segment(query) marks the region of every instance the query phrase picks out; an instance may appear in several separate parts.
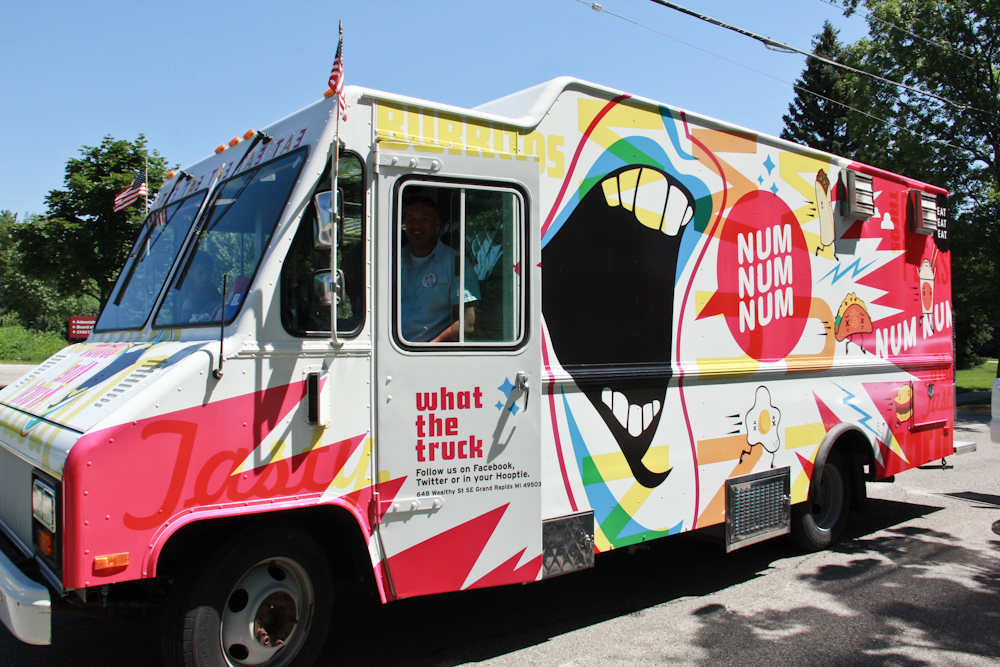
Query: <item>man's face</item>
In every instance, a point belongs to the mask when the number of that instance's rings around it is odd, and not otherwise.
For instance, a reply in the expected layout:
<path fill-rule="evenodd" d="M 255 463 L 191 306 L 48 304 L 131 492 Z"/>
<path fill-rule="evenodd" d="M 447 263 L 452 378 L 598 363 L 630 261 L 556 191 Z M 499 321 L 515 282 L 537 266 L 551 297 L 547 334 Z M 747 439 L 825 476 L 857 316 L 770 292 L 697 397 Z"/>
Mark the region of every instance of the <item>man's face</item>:
<path fill-rule="evenodd" d="M 439 216 L 434 208 L 428 204 L 416 202 L 406 206 L 403 219 L 404 231 L 409 242 L 412 254 L 416 257 L 425 257 L 433 250 L 438 240 L 437 236 L 440 224 Z"/>

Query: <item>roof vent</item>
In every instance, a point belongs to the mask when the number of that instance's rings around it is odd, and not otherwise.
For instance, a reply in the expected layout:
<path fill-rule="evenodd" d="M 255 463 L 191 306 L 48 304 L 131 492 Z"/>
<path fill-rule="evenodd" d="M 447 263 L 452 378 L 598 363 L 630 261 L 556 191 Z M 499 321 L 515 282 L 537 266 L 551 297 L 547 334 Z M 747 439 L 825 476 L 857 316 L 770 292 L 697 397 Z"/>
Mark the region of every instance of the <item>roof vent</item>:
<path fill-rule="evenodd" d="M 852 221 L 867 220 L 875 214 L 873 180 L 872 176 L 860 173 L 853 170 L 846 170 L 846 196 L 843 200 L 841 213 L 847 219 Z"/>
<path fill-rule="evenodd" d="M 928 235 L 936 235 L 939 227 L 938 220 L 936 196 L 915 190 L 910 190 L 908 206 L 913 230 L 917 233 Z"/>

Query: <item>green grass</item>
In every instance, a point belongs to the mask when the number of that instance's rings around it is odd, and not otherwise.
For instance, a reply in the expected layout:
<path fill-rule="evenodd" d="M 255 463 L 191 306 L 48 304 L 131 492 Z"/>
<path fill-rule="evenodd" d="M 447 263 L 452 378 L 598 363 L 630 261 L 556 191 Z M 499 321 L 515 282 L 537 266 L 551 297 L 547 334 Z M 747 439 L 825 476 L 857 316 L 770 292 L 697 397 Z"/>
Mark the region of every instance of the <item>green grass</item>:
<path fill-rule="evenodd" d="M 997 377 L 997 360 L 990 360 L 977 367 L 967 370 L 960 370 L 956 372 L 956 382 L 957 392 L 961 393 L 979 391 L 991 391 L 994 379 Z"/>
<path fill-rule="evenodd" d="M 67 341 L 57 334 L 26 329 L 4 318 L 3 324 L 0 328 L 0 363 L 17 364 L 25 364 L 38 363 L 48 358 L 64 347 L 68 345 Z"/>

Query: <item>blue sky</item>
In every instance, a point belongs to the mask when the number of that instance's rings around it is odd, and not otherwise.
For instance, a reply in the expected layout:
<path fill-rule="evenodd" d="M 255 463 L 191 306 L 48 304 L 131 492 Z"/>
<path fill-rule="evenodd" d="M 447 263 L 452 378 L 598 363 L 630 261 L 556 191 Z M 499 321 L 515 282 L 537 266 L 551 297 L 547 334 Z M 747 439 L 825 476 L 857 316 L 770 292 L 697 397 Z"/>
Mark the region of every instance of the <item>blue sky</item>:
<path fill-rule="evenodd" d="M 133 140 L 141 133 L 171 165 L 192 163 L 250 127 L 263 127 L 322 97 L 335 52 L 338 20 L 344 20 L 346 82 L 469 108 L 564 74 L 580 78 L 770 134 L 778 134 L 805 57 L 768 51 L 761 43 L 644 0 L 603 0 L 601 13 L 576 0 L 239 0 L 175 0 L 165 3 L 107 0 L 0 0 L 5 29 L 0 53 L 0 208 L 24 214 L 45 212 L 44 198 L 51 189 L 62 189 L 66 160 L 78 156 L 82 146 L 97 146 L 104 136 Z M 678 4 L 805 50 L 828 18 L 840 30 L 843 42 L 855 41 L 867 32 L 861 17 L 846 18 L 825 0 L 681 0 Z"/>

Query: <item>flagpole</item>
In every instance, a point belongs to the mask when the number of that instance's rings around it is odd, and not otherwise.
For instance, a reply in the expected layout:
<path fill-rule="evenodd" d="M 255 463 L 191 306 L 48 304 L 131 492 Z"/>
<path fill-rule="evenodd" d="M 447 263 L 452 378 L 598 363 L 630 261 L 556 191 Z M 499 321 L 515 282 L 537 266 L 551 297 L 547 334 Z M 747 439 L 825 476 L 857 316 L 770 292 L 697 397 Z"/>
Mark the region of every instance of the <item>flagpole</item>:
<path fill-rule="evenodd" d="M 148 157 L 144 157 L 144 179 L 146 186 L 146 193 L 144 196 L 145 207 L 144 214 L 144 220 L 148 217 L 149 209 L 148 195 L 149 187 L 148 161 Z"/>
<path fill-rule="evenodd" d="M 331 319 L 331 345 L 338 348 L 342 345 L 337 332 L 337 316 L 339 309 L 341 283 L 339 279 L 337 256 L 339 237 L 339 219 L 338 212 L 340 208 L 338 183 L 340 135 L 339 130 L 341 117 L 340 108 L 341 101 L 340 97 L 342 93 L 337 89 L 333 109 L 335 117 L 335 132 L 333 144 L 331 151 L 331 177 L 332 181 L 331 200 L 333 208 L 332 215 L 331 262 L 331 271 L 333 282 L 333 291 Z M 339 26 L 338 56 L 342 56 L 343 28 L 341 19 Z M 343 76 L 342 69 L 339 76 Z M 337 87 L 342 88 L 342 84 Z"/>

